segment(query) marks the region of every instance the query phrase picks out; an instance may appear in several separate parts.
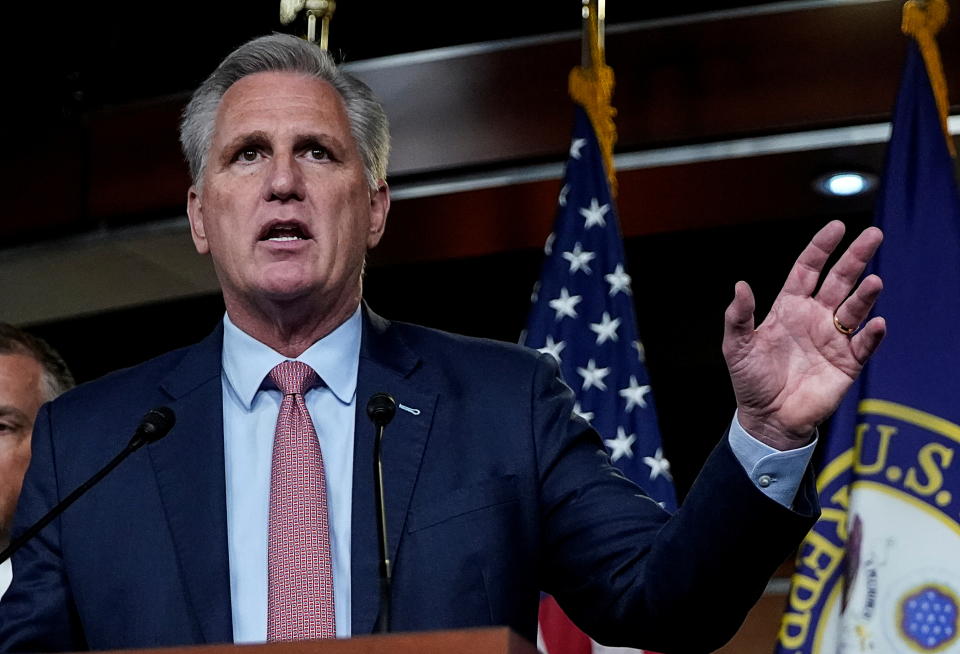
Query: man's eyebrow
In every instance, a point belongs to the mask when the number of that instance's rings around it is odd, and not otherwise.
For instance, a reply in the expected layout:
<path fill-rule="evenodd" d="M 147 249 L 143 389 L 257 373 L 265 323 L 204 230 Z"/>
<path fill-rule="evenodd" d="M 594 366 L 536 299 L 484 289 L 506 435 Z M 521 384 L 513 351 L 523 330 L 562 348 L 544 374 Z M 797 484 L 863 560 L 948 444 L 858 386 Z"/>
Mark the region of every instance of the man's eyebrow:
<path fill-rule="evenodd" d="M 324 132 L 308 132 L 297 135 L 294 140 L 294 145 L 295 149 L 300 149 L 314 145 L 329 146 L 338 152 L 342 152 L 346 148 L 338 138 L 331 134 Z"/>
<path fill-rule="evenodd" d="M 228 156 L 240 149 L 244 147 L 258 146 L 262 146 L 270 142 L 268 134 L 260 130 L 241 134 L 235 137 L 224 146 L 223 151 Z"/>
<path fill-rule="evenodd" d="M 0 405 L 0 417 L 6 417 L 11 416 L 19 420 L 26 421 L 27 417 L 25 413 L 17 407 L 10 405 Z"/>

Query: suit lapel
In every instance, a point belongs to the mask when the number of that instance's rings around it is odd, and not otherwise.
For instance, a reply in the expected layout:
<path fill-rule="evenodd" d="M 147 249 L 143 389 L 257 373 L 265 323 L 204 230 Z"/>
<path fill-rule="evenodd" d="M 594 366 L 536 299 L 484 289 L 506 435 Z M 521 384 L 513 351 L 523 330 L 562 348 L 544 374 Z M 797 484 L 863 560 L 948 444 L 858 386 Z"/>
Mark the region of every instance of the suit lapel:
<path fill-rule="evenodd" d="M 364 307 L 364 321 L 357 390 L 353 488 L 351 563 L 352 573 L 352 630 L 354 635 L 371 633 L 379 612 L 379 552 L 373 484 L 374 464 L 373 457 L 374 429 L 366 413 L 367 400 L 376 392 L 388 392 L 407 409 L 399 408 L 392 422 L 386 427 L 382 445 L 384 473 L 384 492 L 388 529 L 388 542 L 391 560 L 395 561 L 416 479 L 429 433 L 437 398 L 437 392 L 418 387 L 415 373 L 420 364 L 420 357 L 400 340 L 389 323 Z"/>
<path fill-rule="evenodd" d="M 194 611 L 198 628 L 205 642 L 229 642 L 233 639 L 228 564 L 221 379 L 222 325 L 205 340 L 188 350 L 180 364 L 160 385 L 171 398 L 170 406 L 178 421 L 168 437 L 148 447 L 187 592 L 187 601 Z"/>

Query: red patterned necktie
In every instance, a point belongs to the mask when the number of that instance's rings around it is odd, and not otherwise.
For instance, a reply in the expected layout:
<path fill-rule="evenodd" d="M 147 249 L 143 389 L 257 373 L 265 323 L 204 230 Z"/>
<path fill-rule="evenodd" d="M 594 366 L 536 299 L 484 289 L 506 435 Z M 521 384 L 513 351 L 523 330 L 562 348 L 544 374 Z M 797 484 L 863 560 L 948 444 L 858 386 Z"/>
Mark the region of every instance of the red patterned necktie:
<path fill-rule="evenodd" d="M 285 361 L 271 370 L 269 377 L 283 393 L 276 429 L 272 460 L 268 537 L 268 600 L 267 641 L 285 641 L 336 637 L 332 565 L 325 477 L 322 455 L 316 432 L 304 401 L 304 393 L 319 382 L 316 372 L 303 362 Z"/>

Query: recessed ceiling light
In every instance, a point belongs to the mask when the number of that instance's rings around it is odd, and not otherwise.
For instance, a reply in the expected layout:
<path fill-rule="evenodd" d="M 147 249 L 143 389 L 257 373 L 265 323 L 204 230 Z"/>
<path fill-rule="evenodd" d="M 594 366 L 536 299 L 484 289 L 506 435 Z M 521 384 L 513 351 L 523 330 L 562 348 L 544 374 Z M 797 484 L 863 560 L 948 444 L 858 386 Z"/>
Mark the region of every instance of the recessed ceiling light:
<path fill-rule="evenodd" d="M 829 196 L 851 197 L 868 193 L 875 188 L 878 179 L 874 174 L 852 171 L 843 171 L 825 174 L 817 178 L 814 182 L 814 187 L 819 193 Z"/>

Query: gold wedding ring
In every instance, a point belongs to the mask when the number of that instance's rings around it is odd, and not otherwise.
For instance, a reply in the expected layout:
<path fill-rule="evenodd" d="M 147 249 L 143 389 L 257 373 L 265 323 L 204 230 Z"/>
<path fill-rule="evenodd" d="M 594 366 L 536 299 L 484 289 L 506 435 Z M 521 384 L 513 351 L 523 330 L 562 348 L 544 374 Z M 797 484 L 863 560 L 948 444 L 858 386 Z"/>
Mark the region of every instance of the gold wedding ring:
<path fill-rule="evenodd" d="M 835 313 L 833 316 L 833 323 L 838 332 L 847 336 L 852 335 L 857 329 L 857 327 L 848 327 L 842 324 Z"/>

